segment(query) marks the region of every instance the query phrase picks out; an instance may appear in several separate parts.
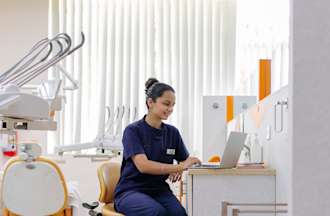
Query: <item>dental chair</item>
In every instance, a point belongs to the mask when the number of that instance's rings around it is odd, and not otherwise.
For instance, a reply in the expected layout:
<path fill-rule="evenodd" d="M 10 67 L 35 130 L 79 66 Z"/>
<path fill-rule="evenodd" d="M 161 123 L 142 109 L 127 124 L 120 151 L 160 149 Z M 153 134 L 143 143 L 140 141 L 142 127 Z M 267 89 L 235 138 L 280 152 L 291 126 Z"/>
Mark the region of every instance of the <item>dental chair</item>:
<path fill-rule="evenodd" d="M 103 164 L 98 168 L 98 177 L 99 181 L 100 189 L 99 201 L 105 205 L 102 208 L 102 215 L 105 216 L 125 216 L 115 211 L 114 206 L 114 191 L 119 179 L 120 175 L 120 171 L 121 165 L 120 163 L 112 162 L 108 162 Z"/>
<path fill-rule="evenodd" d="M 21 144 L 21 152 L 18 157 L 9 160 L 5 167 L 2 183 L 2 194 L 4 206 L 3 213 L 4 216 L 15 216 L 19 215 L 28 216 L 43 216 L 47 215 L 54 216 L 72 216 L 72 209 L 68 207 L 68 196 L 67 187 L 62 173 L 58 166 L 55 163 L 48 159 L 41 157 L 41 147 L 36 144 Z"/>

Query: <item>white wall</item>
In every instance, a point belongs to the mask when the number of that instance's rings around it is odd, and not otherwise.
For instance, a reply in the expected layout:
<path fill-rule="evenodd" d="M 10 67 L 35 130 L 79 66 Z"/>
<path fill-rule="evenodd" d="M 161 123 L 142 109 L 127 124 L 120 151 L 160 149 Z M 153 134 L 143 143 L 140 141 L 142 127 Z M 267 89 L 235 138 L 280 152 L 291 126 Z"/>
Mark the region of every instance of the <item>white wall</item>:
<path fill-rule="evenodd" d="M 31 0 L 27 1 L 23 0 L 1 0 L 0 3 L 0 73 L 3 72 L 15 63 L 38 41 L 46 37 L 48 33 L 48 0 Z M 43 76 L 47 78 L 47 75 Z"/>
<path fill-rule="evenodd" d="M 315 1 L 307 0 L 291 0 L 291 24 L 290 28 L 291 34 L 291 55 L 290 59 L 291 65 L 289 78 L 290 94 L 290 105 L 293 111 L 290 121 L 292 148 L 292 188 L 291 192 L 292 198 L 291 215 L 298 216 L 325 215 L 330 215 L 330 122 L 330 95 L 329 91 L 330 83 L 330 22 L 329 18 L 330 10 L 330 0 L 319 0 Z"/>
<path fill-rule="evenodd" d="M 0 74 L 1 74 L 13 65 L 29 51 L 34 44 L 48 35 L 48 0 L 0 0 Z M 26 140 L 31 138 L 34 140 L 38 140 L 42 145 L 46 145 L 46 132 L 30 131 L 28 132 L 20 133 L 19 140 Z M 30 82 L 34 84 L 40 83 L 41 80 L 47 79 L 47 73 L 44 73 L 42 76 Z"/>

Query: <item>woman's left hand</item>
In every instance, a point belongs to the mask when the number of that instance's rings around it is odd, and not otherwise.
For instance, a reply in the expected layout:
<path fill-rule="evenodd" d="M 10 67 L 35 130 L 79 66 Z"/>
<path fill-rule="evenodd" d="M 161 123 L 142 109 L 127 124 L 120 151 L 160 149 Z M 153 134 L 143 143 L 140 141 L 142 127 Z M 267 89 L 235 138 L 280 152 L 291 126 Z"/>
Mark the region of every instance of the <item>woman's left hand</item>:
<path fill-rule="evenodd" d="M 169 180 L 173 183 L 181 180 L 182 176 L 182 172 L 179 172 L 175 173 L 171 173 L 169 176 Z"/>

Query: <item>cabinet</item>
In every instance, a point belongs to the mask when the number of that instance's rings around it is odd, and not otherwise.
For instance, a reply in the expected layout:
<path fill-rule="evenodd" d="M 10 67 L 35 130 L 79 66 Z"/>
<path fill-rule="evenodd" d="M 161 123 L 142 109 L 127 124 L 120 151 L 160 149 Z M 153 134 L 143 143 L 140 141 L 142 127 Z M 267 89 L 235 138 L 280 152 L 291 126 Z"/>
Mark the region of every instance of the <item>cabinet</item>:
<path fill-rule="evenodd" d="M 225 201 L 235 203 L 275 203 L 276 197 L 275 193 L 276 189 L 276 174 L 275 170 L 269 169 L 191 169 L 188 171 L 187 192 L 187 208 L 189 216 L 221 216 L 221 203 Z M 270 216 L 266 214 L 264 216 Z"/>

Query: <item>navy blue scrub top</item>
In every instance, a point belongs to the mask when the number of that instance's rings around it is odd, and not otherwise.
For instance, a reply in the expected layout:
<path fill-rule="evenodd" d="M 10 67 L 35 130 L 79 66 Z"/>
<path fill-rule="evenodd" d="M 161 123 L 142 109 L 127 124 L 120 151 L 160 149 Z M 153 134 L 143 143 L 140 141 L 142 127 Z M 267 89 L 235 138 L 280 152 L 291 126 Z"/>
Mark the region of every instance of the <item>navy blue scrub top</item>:
<path fill-rule="evenodd" d="M 132 160 L 132 156 L 139 154 L 145 154 L 149 160 L 155 161 L 163 163 L 172 164 L 174 159 L 179 162 L 185 160 L 190 156 L 183 142 L 180 134 L 177 128 L 168 124 L 162 123 L 160 129 L 152 127 L 145 121 L 145 116 L 140 120 L 135 122 L 127 126 L 124 132 L 122 141 L 124 149 L 123 152 L 123 159 L 121 169 L 121 175 L 115 190 L 115 198 L 117 198 L 123 193 L 129 191 L 135 191 L 149 193 L 165 191 L 170 190 L 169 185 L 165 181 L 168 177 L 168 175 L 156 175 L 144 174 L 139 171 Z"/>

